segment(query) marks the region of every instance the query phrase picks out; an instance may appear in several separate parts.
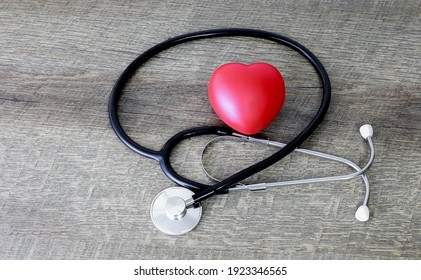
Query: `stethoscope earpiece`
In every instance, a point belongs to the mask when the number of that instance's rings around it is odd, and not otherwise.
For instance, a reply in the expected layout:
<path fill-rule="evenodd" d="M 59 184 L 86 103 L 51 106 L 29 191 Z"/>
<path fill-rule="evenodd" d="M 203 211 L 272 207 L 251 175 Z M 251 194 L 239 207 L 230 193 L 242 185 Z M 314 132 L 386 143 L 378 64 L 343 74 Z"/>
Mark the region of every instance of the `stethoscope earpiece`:
<path fill-rule="evenodd" d="M 367 205 L 361 205 L 357 210 L 355 214 L 355 218 L 359 221 L 361 222 L 365 222 L 369 220 L 370 214 L 369 209 Z"/>
<path fill-rule="evenodd" d="M 364 139 L 368 139 L 366 138 L 371 137 L 373 136 L 373 128 L 370 124 L 366 124 L 362 126 L 361 126 L 359 130 L 361 135 Z"/>

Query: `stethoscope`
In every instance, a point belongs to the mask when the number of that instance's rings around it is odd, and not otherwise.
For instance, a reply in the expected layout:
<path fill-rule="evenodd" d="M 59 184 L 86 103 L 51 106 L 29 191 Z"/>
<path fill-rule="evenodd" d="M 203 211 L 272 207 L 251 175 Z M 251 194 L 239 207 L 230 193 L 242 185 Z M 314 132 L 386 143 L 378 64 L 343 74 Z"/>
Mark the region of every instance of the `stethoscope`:
<path fill-rule="evenodd" d="M 369 197 L 369 183 L 365 173 L 374 160 L 374 148 L 372 140 L 373 130 L 370 125 L 363 125 L 360 129 L 361 136 L 368 142 L 370 149 L 370 158 L 367 164 L 362 168 L 347 159 L 319 152 L 298 148 L 314 131 L 323 119 L 329 107 L 331 96 L 331 87 L 328 75 L 320 61 L 306 48 L 300 44 L 284 36 L 265 31 L 249 29 L 216 29 L 185 34 L 167 40 L 154 46 L 136 58 L 122 73 L 115 84 L 110 96 L 109 107 L 109 116 L 112 127 L 120 140 L 129 148 L 140 155 L 158 161 L 163 171 L 169 179 L 176 183 L 179 187 L 171 187 L 160 192 L 154 199 L 150 208 L 151 219 L 156 227 L 161 231 L 170 235 L 179 235 L 187 233 L 196 227 L 200 220 L 202 213 L 202 201 L 216 194 L 228 193 L 229 191 L 246 190 L 256 191 L 275 187 L 346 180 L 361 176 L 366 188 L 365 198 L 363 203 L 358 209 L 354 217 L 361 221 L 367 221 L 369 217 L 368 203 Z M 179 132 L 169 139 L 159 151 L 152 150 L 137 143 L 126 134 L 120 123 L 118 116 L 118 102 L 123 92 L 124 86 L 140 67 L 151 58 L 161 52 L 176 45 L 195 40 L 230 36 L 240 36 L 264 39 L 284 45 L 298 52 L 313 66 L 321 80 L 323 88 L 323 95 L 319 109 L 308 125 L 293 140 L 286 144 L 268 140 L 256 138 L 238 133 L 231 128 L 210 126 L 192 128 Z M 170 161 L 170 155 L 173 149 L 182 141 L 188 138 L 212 134 L 218 136 L 205 146 L 204 151 L 217 141 L 228 140 L 238 140 L 267 145 L 280 149 L 270 156 L 222 180 L 213 177 L 204 169 L 206 174 L 215 180 L 215 185 L 209 185 L 193 181 L 178 174 L 173 168 Z M 350 166 L 356 172 L 345 175 L 269 183 L 263 183 L 247 185 L 240 183 L 245 179 L 267 168 L 280 160 L 293 151 L 304 154 L 338 162 Z"/>

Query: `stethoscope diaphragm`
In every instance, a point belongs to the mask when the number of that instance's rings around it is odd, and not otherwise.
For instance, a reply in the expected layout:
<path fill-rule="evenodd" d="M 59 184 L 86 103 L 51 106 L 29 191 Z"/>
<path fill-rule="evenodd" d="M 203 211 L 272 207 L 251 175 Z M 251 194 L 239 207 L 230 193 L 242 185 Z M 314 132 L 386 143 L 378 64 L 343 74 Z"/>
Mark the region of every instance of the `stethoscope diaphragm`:
<path fill-rule="evenodd" d="M 169 235 L 182 235 L 194 229 L 199 223 L 202 213 L 202 207 L 200 203 L 195 205 L 194 207 L 188 207 L 186 201 L 190 199 L 194 193 L 188 189 L 181 187 L 171 187 L 164 190 L 157 194 L 152 203 L 150 209 L 150 213 L 152 221 L 159 230 Z"/>

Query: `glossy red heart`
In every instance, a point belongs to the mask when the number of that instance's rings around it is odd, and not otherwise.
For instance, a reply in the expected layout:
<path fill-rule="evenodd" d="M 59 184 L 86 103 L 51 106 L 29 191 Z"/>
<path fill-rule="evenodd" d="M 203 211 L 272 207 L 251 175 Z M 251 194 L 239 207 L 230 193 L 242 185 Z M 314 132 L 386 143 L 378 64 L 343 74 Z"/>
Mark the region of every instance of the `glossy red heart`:
<path fill-rule="evenodd" d="M 283 78 L 279 71 L 272 65 L 265 63 L 256 63 L 249 65 L 238 63 L 229 63 L 223 65 L 216 69 L 210 79 L 208 86 L 208 93 L 212 107 L 218 116 L 229 126 L 239 132 L 248 135 L 258 133 L 266 127 L 273 121 L 280 111 L 283 105 L 285 98 L 285 87 Z"/>

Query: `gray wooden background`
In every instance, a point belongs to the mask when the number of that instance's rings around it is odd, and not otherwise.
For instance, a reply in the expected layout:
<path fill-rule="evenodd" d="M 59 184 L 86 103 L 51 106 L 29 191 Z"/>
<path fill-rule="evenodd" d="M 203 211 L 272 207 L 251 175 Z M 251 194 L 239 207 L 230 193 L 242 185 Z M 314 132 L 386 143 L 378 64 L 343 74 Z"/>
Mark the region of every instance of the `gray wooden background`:
<path fill-rule="evenodd" d="M 0 259 L 7 259 L 390 259 L 421 259 L 421 209 L 420 205 L 421 155 L 421 121 L 420 64 L 421 44 L 420 1 L 111 1 L 21 1 L 1 0 L 0 8 Z M 286 35 L 304 44 L 320 58 L 331 77 L 333 94 L 331 106 L 324 122 L 303 146 L 345 157 L 361 165 L 368 159 L 368 149 L 358 132 L 359 125 L 370 122 L 375 130 L 376 160 L 368 174 L 372 189 L 370 202 L 371 218 L 367 223 L 356 222 L 353 214 L 363 199 L 364 189 L 360 179 L 344 182 L 292 187 L 256 193 L 244 192 L 215 197 L 205 202 L 202 220 L 195 230 L 182 237 L 166 236 L 155 229 L 149 217 L 149 204 L 160 190 L 174 185 L 163 174 L 157 164 L 130 151 L 117 138 L 109 125 L 107 103 L 114 82 L 125 67 L 140 53 L 165 39 L 187 32 L 220 27 L 242 27 L 262 29 Z M 311 67 L 298 55 L 282 46 L 260 40 L 241 38 L 226 38 L 189 43 L 162 53 L 143 67 L 127 86 L 120 108 L 122 123 L 130 136 L 144 145 L 157 149 L 172 135 L 182 129 L 202 125 L 222 124 L 213 113 L 207 98 L 207 82 L 213 70 L 223 63 L 234 61 L 246 63 L 262 61 L 274 64 L 285 76 L 287 97 L 282 113 L 263 133 L 275 140 L 288 141 L 305 126 L 317 108 L 321 94 L 320 83 Z M 351 171 L 339 165 L 298 155 L 291 155 L 281 162 L 247 181 L 258 182 L 337 174 Z M 205 159 L 206 166 L 218 175 L 228 174 L 274 151 L 243 145 L 227 145 L 221 143 L 211 148 Z M 171 156 L 177 171 L 193 179 L 208 182 L 200 168 L 201 147 L 209 138 L 186 140 Z"/>

